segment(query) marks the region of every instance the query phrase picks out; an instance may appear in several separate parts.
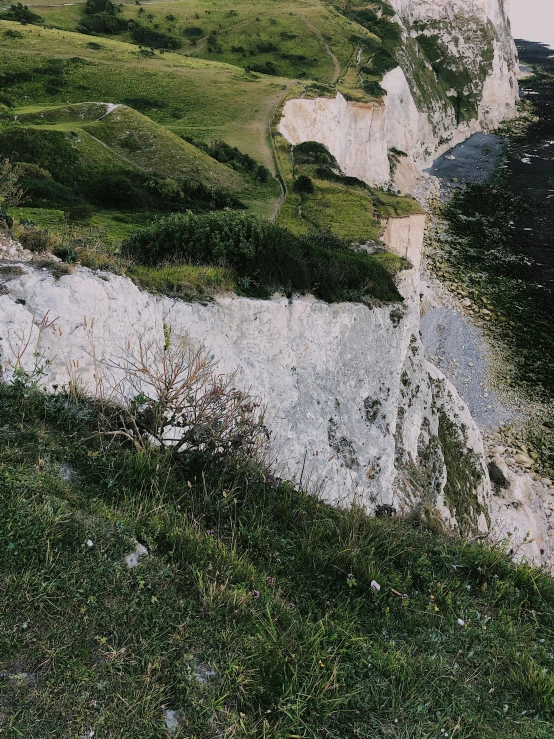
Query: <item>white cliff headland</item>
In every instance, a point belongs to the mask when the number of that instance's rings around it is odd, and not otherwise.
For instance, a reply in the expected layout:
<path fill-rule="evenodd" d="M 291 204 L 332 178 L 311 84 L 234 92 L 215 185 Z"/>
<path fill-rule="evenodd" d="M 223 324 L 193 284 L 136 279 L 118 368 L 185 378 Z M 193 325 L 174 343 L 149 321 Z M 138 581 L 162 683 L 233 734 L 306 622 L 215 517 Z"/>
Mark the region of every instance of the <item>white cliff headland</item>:
<path fill-rule="evenodd" d="M 516 53 L 503 0 L 394 0 L 393 5 L 403 32 L 402 44 L 397 51 L 399 66 L 386 73 L 380 85 L 386 93 L 382 100 L 371 102 L 348 101 L 339 90 L 334 98 L 290 99 L 285 105 L 278 131 L 293 145 L 308 141 L 316 141 L 326 146 L 345 173 L 371 185 L 384 186 L 393 180 L 402 192 L 413 192 L 422 169 L 428 166 L 439 155 L 477 131 L 492 129 L 514 113 L 518 94 Z M 391 167 L 390 152 L 401 152 L 407 156 L 400 158 L 395 172 Z M 447 89 L 449 79 L 453 86 Z"/>

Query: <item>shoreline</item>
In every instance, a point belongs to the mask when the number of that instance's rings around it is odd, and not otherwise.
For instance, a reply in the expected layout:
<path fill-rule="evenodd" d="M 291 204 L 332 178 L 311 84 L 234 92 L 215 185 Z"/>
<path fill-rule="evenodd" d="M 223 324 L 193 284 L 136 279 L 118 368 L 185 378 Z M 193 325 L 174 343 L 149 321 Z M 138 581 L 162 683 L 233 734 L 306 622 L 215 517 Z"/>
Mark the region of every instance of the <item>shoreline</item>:
<path fill-rule="evenodd" d="M 513 154 L 507 149 L 512 142 L 509 137 L 483 133 L 474 135 L 437 159 L 427 171 L 436 192 L 429 197 L 429 218 L 421 277 L 421 335 L 426 356 L 452 383 L 466 403 L 482 434 L 493 490 L 491 502 L 492 521 L 489 537 L 492 541 L 509 540 L 517 560 L 525 559 L 550 570 L 554 567 L 554 481 L 540 474 L 535 450 L 528 443 L 529 429 L 535 418 L 546 412 L 545 403 L 533 403 L 530 393 L 504 385 L 497 368 L 509 366 L 511 347 L 504 343 L 499 330 L 498 342 L 490 329 L 496 326 L 494 311 L 484 307 L 478 294 L 457 277 L 443 256 L 444 223 L 435 208 L 449 199 L 462 184 L 487 184 L 496 172 L 505 170 L 511 174 Z"/>

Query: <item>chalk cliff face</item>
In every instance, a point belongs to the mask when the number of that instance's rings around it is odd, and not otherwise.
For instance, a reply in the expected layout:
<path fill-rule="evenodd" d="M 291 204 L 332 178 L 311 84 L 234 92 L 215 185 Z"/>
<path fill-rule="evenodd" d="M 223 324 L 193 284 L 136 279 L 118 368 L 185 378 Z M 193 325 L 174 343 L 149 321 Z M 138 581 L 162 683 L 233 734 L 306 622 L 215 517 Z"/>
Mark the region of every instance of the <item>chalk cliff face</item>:
<path fill-rule="evenodd" d="M 34 347 L 49 361 L 45 384 L 65 386 L 71 377 L 93 393 L 103 368 L 100 360 L 113 358 L 142 335 L 164 342 L 164 325 L 175 342 L 185 334 L 203 342 L 223 372 L 237 372 L 236 383 L 264 399 L 279 473 L 318 488 L 325 499 L 341 505 L 356 501 L 374 512 L 379 505 L 391 505 L 404 512 L 424 503 L 440 511 L 444 521 L 466 533 L 486 529 L 489 487 L 480 433 L 453 386 L 424 359 L 419 334 L 419 271 L 415 267 L 400 274 L 399 287 L 406 301 L 373 310 L 359 304 L 327 304 L 310 298 L 254 300 L 225 295 L 208 305 L 155 297 L 139 290 L 129 279 L 105 273 L 95 274 L 83 268 L 56 281 L 49 273 L 21 263 L 19 275 L 0 276 L 0 336 L 4 337 L 5 364 L 9 364 L 10 346 L 16 349 L 30 339 L 25 362 L 32 363 Z M 418 263 L 422 244 L 424 216 L 396 220 L 387 232 L 390 248 Z M 446 470 L 462 458 L 466 466 L 455 485 Z M 40 336 L 37 325 L 45 314 L 56 323 Z"/>
<path fill-rule="evenodd" d="M 382 238 L 390 250 L 408 259 L 413 266 L 397 277 L 404 302 L 373 309 L 350 303 L 329 305 L 309 297 L 263 301 L 222 295 L 208 306 L 148 295 L 125 278 L 82 268 L 56 281 L 48 271 L 35 269 L 13 243 L 0 245 L 0 257 L 12 267 L 0 271 L 0 336 L 6 373 L 23 346 L 29 348 L 22 361 L 31 366 L 34 352 L 48 360 L 44 384 L 58 387 L 76 381 L 93 394 L 108 362 L 144 335 L 163 344 L 169 329 L 172 342 L 185 335 L 202 342 L 225 373 L 236 373 L 236 384 L 263 398 L 278 473 L 318 489 L 324 499 L 342 506 L 356 501 L 372 512 L 389 505 L 402 513 L 418 508 L 436 511 L 445 523 L 468 535 L 500 524 L 512 527 L 511 508 L 493 501 L 481 434 L 455 388 L 424 358 L 420 335 L 419 273 L 425 216 L 389 220 Z M 345 173 L 379 186 L 391 183 L 390 149 L 407 154 L 399 159 L 394 181 L 404 191 L 413 191 L 420 171 L 438 154 L 478 129 L 493 126 L 513 111 L 516 95 L 514 48 L 502 0 L 392 0 L 405 40 L 398 54 L 399 66 L 386 75 L 382 84 L 388 95 L 379 103 L 352 103 L 339 94 L 334 99 L 292 100 L 286 104 L 279 130 L 292 143 L 317 140 L 330 149 Z M 522 481 L 511 481 L 510 495 L 517 501 L 531 497 Z M 519 527 L 543 516 L 529 505 Z M 38 326 L 46 314 L 53 325 L 41 333 Z"/>
<path fill-rule="evenodd" d="M 371 185 L 388 185 L 392 179 L 389 155 L 392 149 L 408 155 L 399 159 L 394 179 L 401 191 L 410 192 L 414 190 L 419 172 L 437 156 L 478 130 L 490 130 L 514 111 L 517 97 L 516 53 L 503 0 L 394 0 L 392 4 L 403 29 L 403 41 L 397 52 L 399 66 L 386 74 L 381 84 L 387 93 L 383 101 L 372 103 L 348 102 L 339 91 L 335 98 L 295 99 L 286 102 L 279 126 L 280 133 L 293 144 L 314 140 L 324 144 L 335 157 L 346 175 L 357 177 Z"/>

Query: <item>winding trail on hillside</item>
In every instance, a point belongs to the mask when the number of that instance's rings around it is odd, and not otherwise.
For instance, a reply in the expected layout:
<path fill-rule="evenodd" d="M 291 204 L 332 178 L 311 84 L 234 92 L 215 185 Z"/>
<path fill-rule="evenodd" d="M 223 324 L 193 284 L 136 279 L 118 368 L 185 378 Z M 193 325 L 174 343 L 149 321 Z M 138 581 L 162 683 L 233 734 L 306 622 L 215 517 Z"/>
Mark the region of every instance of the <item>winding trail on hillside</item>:
<path fill-rule="evenodd" d="M 299 17 L 304 23 L 317 37 L 323 46 L 326 52 L 333 62 L 334 68 L 333 76 L 329 82 L 333 85 L 337 83 L 341 75 L 341 66 L 338 59 L 325 40 L 320 30 L 313 24 L 309 21 L 307 17 L 299 13 Z"/>
<path fill-rule="evenodd" d="M 279 165 L 273 132 L 273 126 L 275 115 L 280 108 L 291 87 L 294 83 L 291 81 L 286 87 L 281 98 L 271 111 L 268 122 L 268 131 L 271 150 L 275 171 L 275 177 L 280 187 L 281 192 L 279 197 L 275 204 L 269 217 L 269 221 L 276 221 L 277 218 L 288 194 L 286 182 L 283 176 Z"/>

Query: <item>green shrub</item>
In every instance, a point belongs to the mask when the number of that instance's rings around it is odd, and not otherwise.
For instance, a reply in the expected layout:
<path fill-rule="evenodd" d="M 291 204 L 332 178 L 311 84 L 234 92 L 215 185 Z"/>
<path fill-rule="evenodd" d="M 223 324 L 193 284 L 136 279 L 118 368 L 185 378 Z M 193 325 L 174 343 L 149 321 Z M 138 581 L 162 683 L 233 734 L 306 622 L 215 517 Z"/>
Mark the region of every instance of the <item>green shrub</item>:
<path fill-rule="evenodd" d="M 37 227 L 30 227 L 24 229 L 18 236 L 20 242 L 24 248 L 34 253 L 38 253 L 39 254 L 51 251 L 55 244 L 55 240 L 48 230 L 43 230 Z"/>
<path fill-rule="evenodd" d="M 245 71 L 250 72 L 255 72 L 275 76 L 279 74 L 279 73 L 273 62 L 269 61 L 264 64 L 259 64 L 251 63 L 245 67 Z"/>
<path fill-rule="evenodd" d="M 242 152 L 236 147 L 231 146 L 221 139 L 215 140 L 208 144 L 191 139 L 183 136 L 183 138 L 204 151 L 219 162 L 227 165 L 240 172 L 250 174 L 257 180 L 263 183 L 269 181 L 271 174 L 267 168 L 248 155 Z"/>
<path fill-rule="evenodd" d="M 140 112 L 143 112 L 154 109 L 162 109 L 166 107 L 165 101 L 141 96 L 135 97 L 126 97 L 122 99 L 122 102 Z"/>
<path fill-rule="evenodd" d="M 190 26 L 182 29 L 182 35 L 188 38 L 198 38 L 202 37 L 204 32 L 202 28 L 198 27 Z"/>
<path fill-rule="evenodd" d="M 330 153 L 324 145 L 313 141 L 307 141 L 295 146 L 293 151 L 294 155 L 294 160 L 296 164 L 313 164 L 324 165 L 335 168 L 339 168 L 336 160 Z"/>
<path fill-rule="evenodd" d="M 310 292 L 327 302 L 361 301 L 373 298 L 384 301 L 401 300 L 392 279 L 383 266 L 370 256 L 349 250 L 345 244 L 328 236 L 297 237 L 286 229 L 252 215 L 226 211 L 221 213 L 173 215 L 160 219 L 149 227 L 136 232 L 121 245 L 123 255 L 143 264 L 155 266 L 167 263 L 188 263 L 228 267 L 236 273 L 240 292 L 250 296 L 266 298 L 276 291 L 282 291 L 289 295 Z"/>
<path fill-rule="evenodd" d="M 380 98 L 386 95 L 386 92 L 377 81 L 368 80 L 364 80 L 362 86 L 365 92 L 372 97 Z"/>
<path fill-rule="evenodd" d="M 300 194 L 312 194 L 314 191 L 314 187 L 313 182 L 309 176 L 305 175 L 301 175 L 295 179 L 293 186 L 293 191 Z"/>
<path fill-rule="evenodd" d="M 43 22 L 43 18 L 39 15 L 30 10 L 27 6 L 20 3 L 10 5 L 9 10 L 0 11 L 0 20 L 16 21 L 23 25 L 30 24 L 39 24 Z M 11 36 L 12 39 L 17 37 Z"/>
<path fill-rule="evenodd" d="M 25 163 L 17 162 L 16 165 L 17 169 L 17 173 L 20 179 L 39 180 L 51 180 L 52 176 L 50 172 L 33 163 Z"/>
<path fill-rule="evenodd" d="M 85 16 L 78 25 L 77 30 L 82 33 L 93 34 L 98 34 L 98 33 L 115 35 L 120 33 L 128 28 L 128 22 L 125 20 L 109 13 L 103 12 Z"/>
<path fill-rule="evenodd" d="M 4 38 L 11 39 L 20 39 L 24 38 L 23 34 L 17 30 L 9 29 L 5 31 L 4 30 L 3 36 Z"/>
<path fill-rule="evenodd" d="M 395 68 L 398 64 L 394 56 L 388 50 L 383 48 L 376 53 L 371 60 L 371 73 L 382 77 L 389 71 Z"/>
<path fill-rule="evenodd" d="M 131 36 L 133 41 L 138 44 L 143 44 L 152 48 L 163 49 L 176 49 L 180 48 L 181 44 L 180 40 L 174 37 L 159 31 L 152 30 L 143 26 L 137 25 L 132 29 Z"/>

